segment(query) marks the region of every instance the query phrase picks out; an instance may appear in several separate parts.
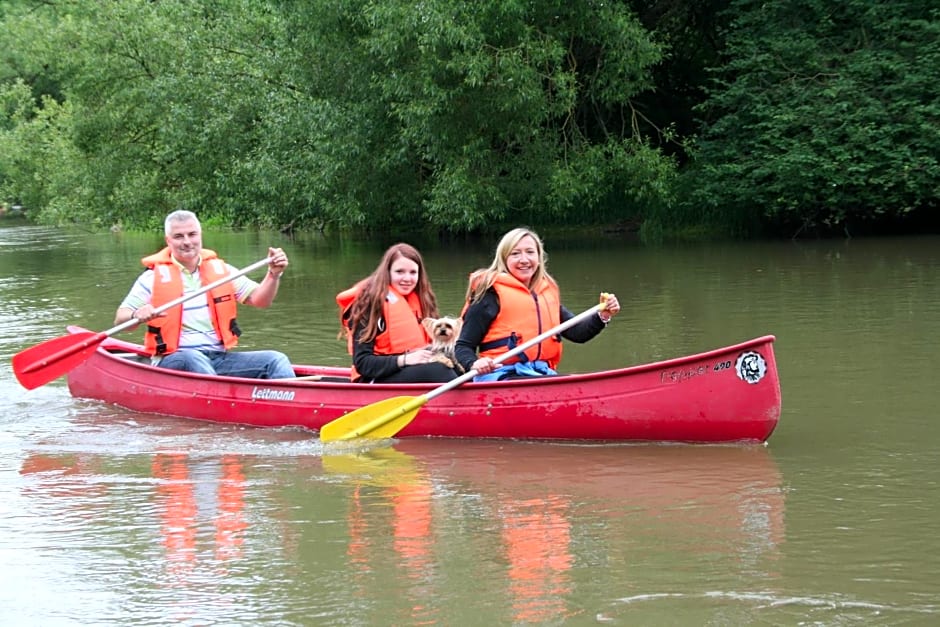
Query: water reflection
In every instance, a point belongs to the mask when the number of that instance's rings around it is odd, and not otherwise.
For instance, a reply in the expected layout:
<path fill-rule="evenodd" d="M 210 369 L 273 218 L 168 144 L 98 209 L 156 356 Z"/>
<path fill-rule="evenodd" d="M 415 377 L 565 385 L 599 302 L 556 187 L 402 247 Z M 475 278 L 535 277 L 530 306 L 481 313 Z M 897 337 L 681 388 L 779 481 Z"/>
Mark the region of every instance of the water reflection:
<path fill-rule="evenodd" d="M 503 496 L 498 508 L 505 554 L 508 564 L 507 574 L 513 611 L 513 621 L 519 623 L 541 623 L 568 617 L 566 595 L 573 591 L 569 573 L 573 562 L 571 551 L 571 528 L 572 504 L 570 499 L 556 494 L 550 494 L 545 498 L 516 499 Z"/>
<path fill-rule="evenodd" d="M 195 458 L 182 452 L 156 452 L 151 459 L 148 477 L 133 476 L 142 465 L 134 457 L 117 462 L 107 456 L 86 452 L 77 454 L 34 451 L 24 457 L 19 474 L 30 481 L 23 483 L 22 494 L 33 499 L 45 519 L 51 514 L 61 522 L 50 526 L 55 530 L 88 534 L 88 525 L 109 520 L 130 537 L 155 531 L 162 553 L 156 556 L 147 542 L 139 547 L 144 559 L 160 569 L 148 571 L 148 577 L 170 587 L 190 584 L 200 565 L 208 566 L 214 577 L 225 575 L 227 562 L 241 558 L 248 524 L 245 514 L 245 494 L 247 487 L 242 456 L 231 454 L 210 458 Z M 114 533 L 104 527 L 99 533 Z"/>
<path fill-rule="evenodd" d="M 329 465 L 310 435 L 233 428 L 154 417 L 70 397 L 63 380 L 26 392 L 12 377 L 11 355 L 63 333 L 69 323 L 97 330 L 112 326 L 114 309 L 139 272 L 139 256 L 160 247 L 160 234 L 92 234 L 2 225 L 0 229 L 0 393 L 7 400 L 0 430 L 0 616 L 18 616 L 23 624 L 81 624 L 94 615 L 106 624 L 313 624 L 510 623 L 525 611 L 624 624 L 818 624 L 927 623 L 938 615 L 938 477 L 934 443 L 940 430 L 934 378 L 940 322 L 940 249 L 937 237 L 813 242 L 760 242 L 642 248 L 597 240 L 581 247 L 551 240 L 551 268 L 570 304 L 590 305 L 599 289 L 613 289 L 630 308 L 600 342 L 568 347 L 564 368 L 575 373 L 682 355 L 769 332 L 776 334 L 785 412 L 767 449 L 694 449 L 686 447 L 567 447 L 519 443 L 401 442 L 377 468 L 378 450 L 355 456 L 345 469 Z M 213 248 L 229 252 L 233 263 L 251 263 L 273 244 L 288 249 L 292 262 L 275 306 L 265 311 L 246 308 L 244 348 L 283 348 L 299 362 L 344 365 L 349 358 L 337 337 L 333 295 L 369 271 L 388 241 L 354 245 L 305 237 L 288 241 L 273 233 L 213 233 Z M 488 263 L 492 242 L 422 247 L 443 311 L 459 313 L 468 270 Z M 174 497 L 194 535 L 165 522 Z M 528 564 L 510 547 L 510 535 L 526 532 L 536 537 L 521 541 Z M 235 459 L 245 480 L 225 479 L 224 456 Z"/>
<path fill-rule="evenodd" d="M 435 592 L 435 582 L 438 577 L 434 556 L 433 504 L 434 488 L 431 479 L 414 458 L 390 448 L 380 448 L 361 454 L 323 456 L 323 468 L 327 473 L 349 478 L 352 488 L 349 499 L 347 559 L 357 583 L 355 595 L 366 600 L 374 591 L 369 587 L 370 575 L 378 569 L 384 552 L 381 547 L 385 540 L 385 529 L 391 529 L 391 545 L 396 558 L 392 569 L 405 577 L 408 596 L 408 621 L 413 624 L 432 624 L 438 621 L 435 608 L 427 603 Z M 388 506 L 376 509 L 375 490 L 380 501 Z"/>
<path fill-rule="evenodd" d="M 376 449 L 355 454 L 323 456 L 324 471 L 343 478 L 350 486 L 348 557 L 361 575 L 378 567 L 369 554 L 366 537 L 380 537 L 379 528 L 389 527 L 397 558 L 396 567 L 405 577 L 415 613 L 410 619 L 432 620 L 434 610 L 420 605 L 443 585 L 441 546 L 466 545 L 478 569 L 485 569 L 492 551 L 498 552 L 505 606 L 515 624 L 566 621 L 583 611 L 575 600 L 601 578 L 618 587 L 633 585 L 631 571 L 643 572 L 663 558 L 663 550 L 691 553 L 722 563 L 717 569 L 758 577 L 761 587 L 778 576 L 776 563 L 784 536 L 784 492 L 776 465 L 765 447 L 662 447 L 562 445 L 534 443 L 444 442 L 429 440 L 395 442 L 394 448 Z M 676 564 L 666 562 L 660 566 L 672 570 Z"/>
<path fill-rule="evenodd" d="M 166 554 L 167 572 L 181 578 L 191 570 L 198 556 L 197 535 L 201 525 L 211 523 L 211 546 L 213 559 L 219 563 L 241 556 L 245 530 L 244 505 L 245 478 L 241 460 L 235 455 L 225 455 L 220 459 L 190 460 L 185 453 L 156 453 L 151 466 L 152 476 L 158 480 L 155 497 L 160 520 L 160 529 Z"/>

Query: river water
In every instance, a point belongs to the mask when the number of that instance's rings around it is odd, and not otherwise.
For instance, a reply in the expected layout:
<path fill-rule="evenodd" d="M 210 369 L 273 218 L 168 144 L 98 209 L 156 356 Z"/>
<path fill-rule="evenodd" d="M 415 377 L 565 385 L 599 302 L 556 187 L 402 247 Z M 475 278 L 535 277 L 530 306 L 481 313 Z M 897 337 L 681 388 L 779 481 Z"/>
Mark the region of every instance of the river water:
<path fill-rule="evenodd" d="M 597 341 L 567 348 L 563 370 L 573 372 L 631 365 L 705 350 L 773 333 L 784 403 L 780 424 L 765 446 L 607 445 L 407 440 L 335 453 L 305 431 L 248 429 L 148 415 L 71 397 L 62 379 L 28 392 L 16 383 L 9 360 L 17 351 L 62 334 L 69 323 L 100 331 L 112 327 L 114 310 L 140 270 L 138 259 L 162 245 L 159 235 L 66 231 L 0 222 L 0 458 L 0 619 L 4 625 L 370 625 L 374 624 L 887 625 L 935 624 L 940 618 L 940 472 L 937 367 L 940 347 L 940 238 L 706 244 L 649 248 L 601 235 L 589 241 L 548 238 L 549 264 L 573 312 L 592 306 L 599 291 L 615 291 L 625 309 Z M 239 266 L 263 258 L 268 244 L 284 247 L 292 261 L 273 309 L 242 311 L 243 348 L 282 348 L 297 362 L 345 365 L 348 358 L 337 335 L 334 295 L 372 270 L 388 241 L 359 241 L 262 233 L 206 233 L 205 243 Z M 495 242 L 419 242 L 444 312 L 459 313 L 467 272 L 489 262 Z"/>

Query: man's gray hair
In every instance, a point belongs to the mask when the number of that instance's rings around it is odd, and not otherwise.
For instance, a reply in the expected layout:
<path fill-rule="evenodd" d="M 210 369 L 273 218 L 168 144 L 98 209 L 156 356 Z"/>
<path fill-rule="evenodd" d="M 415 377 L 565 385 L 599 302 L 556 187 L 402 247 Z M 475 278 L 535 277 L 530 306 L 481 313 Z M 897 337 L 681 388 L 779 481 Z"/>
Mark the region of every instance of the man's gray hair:
<path fill-rule="evenodd" d="M 171 229 L 171 224 L 175 222 L 195 221 L 201 231 L 201 226 L 197 217 L 193 212 L 180 209 L 172 212 L 165 218 L 165 235 L 170 235 Z"/>

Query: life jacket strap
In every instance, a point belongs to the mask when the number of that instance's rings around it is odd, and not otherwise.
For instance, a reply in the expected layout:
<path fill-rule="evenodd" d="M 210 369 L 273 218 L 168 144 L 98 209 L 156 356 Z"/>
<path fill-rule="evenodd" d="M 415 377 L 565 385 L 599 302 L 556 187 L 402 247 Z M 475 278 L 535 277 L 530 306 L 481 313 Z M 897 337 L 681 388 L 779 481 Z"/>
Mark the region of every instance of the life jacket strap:
<path fill-rule="evenodd" d="M 505 346 L 508 350 L 512 350 L 522 342 L 523 338 L 515 332 L 512 332 L 509 336 L 488 342 L 482 343 L 479 347 L 480 352 L 483 352 Z M 521 363 L 525 363 L 529 361 L 528 357 L 524 352 L 516 356 Z"/>
<path fill-rule="evenodd" d="M 147 332 L 153 335 L 155 339 L 155 355 L 164 355 L 167 350 L 167 346 L 165 340 L 163 339 L 161 327 L 158 327 L 147 325 Z"/>

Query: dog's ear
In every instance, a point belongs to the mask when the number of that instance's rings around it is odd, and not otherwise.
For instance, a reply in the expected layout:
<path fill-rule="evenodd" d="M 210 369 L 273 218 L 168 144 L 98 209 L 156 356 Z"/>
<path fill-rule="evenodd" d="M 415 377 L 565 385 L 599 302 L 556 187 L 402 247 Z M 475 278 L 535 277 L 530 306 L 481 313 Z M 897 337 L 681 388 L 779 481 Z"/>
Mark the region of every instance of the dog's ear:
<path fill-rule="evenodd" d="M 462 329 L 463 319 L 459 317 L 453 319 L 453 324 L 454 332 L 455 336 L 459 336 L 461 329 Z"/>
<path fill-rule="evenodd" d="M 420 321 L 428 336 L 433 336 L 433 327 L 436 321 L 437 320 L 433 318 L 427 317 Z"/>

